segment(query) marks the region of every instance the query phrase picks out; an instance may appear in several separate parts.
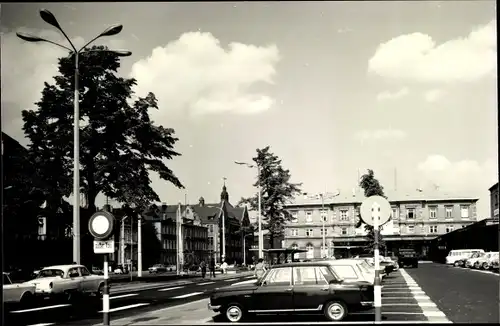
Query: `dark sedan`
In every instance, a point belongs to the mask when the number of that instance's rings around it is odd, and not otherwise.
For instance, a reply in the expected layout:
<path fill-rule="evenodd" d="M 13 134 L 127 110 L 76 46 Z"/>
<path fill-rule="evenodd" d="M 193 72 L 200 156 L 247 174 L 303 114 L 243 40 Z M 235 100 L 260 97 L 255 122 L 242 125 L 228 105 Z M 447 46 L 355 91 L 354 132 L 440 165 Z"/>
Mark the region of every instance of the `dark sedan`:
<path fill-rule="evenodd" d="M 247 314 L 314 313 L 323 314 L 329 321 L 341 321 L 351 312 L 369 309 L 373 308 L 374 294 L 373 286 L 368 282 L 363 281 L 346 283 L 334 272 L 328 262 L 300 262 L 273 266 L 259 281 L 249 284 L 234 285 L 216 289 L 210 296 L 209 309 L 221 313 L 229 322 L 240 322 Z"/>

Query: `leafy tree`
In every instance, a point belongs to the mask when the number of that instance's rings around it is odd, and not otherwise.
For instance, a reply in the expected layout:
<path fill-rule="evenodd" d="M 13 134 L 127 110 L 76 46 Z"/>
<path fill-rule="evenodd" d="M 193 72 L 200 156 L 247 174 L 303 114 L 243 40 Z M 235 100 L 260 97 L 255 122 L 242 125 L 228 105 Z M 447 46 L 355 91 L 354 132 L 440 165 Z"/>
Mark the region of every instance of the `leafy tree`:
<path fill-rule="evenodd" d="M 260 186 L 261 190 L 261 208 L 263 224 L 263 229 L 269 230 L 269 235 L 270 247 L 272 248 L 274 243 L 274 239 L 278 237 L 283 236 L 285 223 L 291 221 L 292 216 L 283 206 L 300 193 L 300 184 L 290 182 L 291 175 L 289 170 L 285 170 L 282 166 L 282 161 L 274 154 L 270 152 L 270 147 L 268 146 L 262 149 L 257 149 L 257 156 L 252 159 L 260 169 L 260 173 L 258 181 L 253 186 Z M 253 197 L 241 199 L 238 205 L 247 204 L 253 210 L 258 210 L 258 194 Z"/>
<path fill-rule="evenodd" d="M 387 199 L 384 193 L 383 188 L 379 181 L 374 177 L 374 170 L 368 169 L 367 173 L 362 176 L 359 184 L 361 188 L 363 188 L 365 197 L 375 196 L 379 196 L 383 197 Z M 367 232 L 367 237 L 369 241 L 369 246 L 370 252 L 373 252 L 375 236 L 374 229 L 371 225 L 364 224 L 365 229 L 368 233 Z M 380 232 L 379 233 L 379 249 L 383 250 L 385 247 L 385 243 L 382 239 Z M 363 224 L 361 218 L 357 223 L 356 228 L 359 228 Z M 381 231 L 382 227 L 381 225 L 380 229 Z"/>
<path fill-rule="evenodd" d="M 174 130 L 155 125 L 148 115 L 151 109 L 159 110 L 155 96 L 152 92 L 146 96 L 132 100 L 133 93 L 132 89 L 137 80 L 119 77 L 117 73 L 120 63 L 119 58 L 111 52 L 99 51 L 107 48 L 93 46 L 90 52 L 80 56 L 80 115 L 81 119 L 80 140 L 80 177 L 81 191 L 85 196 L 89 214 L 95 211 L 95 199 L 100 192 L 119 202 L 130 202 L 143 207 L 145 202 L 159 201 L 159 197 L 152 188 L 148 173 L 153 170 L 164 180 L 173 184 L 180 189 L 184 187 L 164 162 L 180 154 L 174 151 L 174 145 L 178 139 L 174 137 Z M 30 142 L 29 148 L 39 173 L 45 184 L 42 190 L 51 198 L 58 201 L 63 196 L 68 196 L 72 193 L 73 157 L 73 119 L 74 57 L 59 58 L 59 74 L 54 77 L 55 84 L 45 83 L 41 100 L 36 103 L 37 109 L 23 111 L 24 131 Z"/>

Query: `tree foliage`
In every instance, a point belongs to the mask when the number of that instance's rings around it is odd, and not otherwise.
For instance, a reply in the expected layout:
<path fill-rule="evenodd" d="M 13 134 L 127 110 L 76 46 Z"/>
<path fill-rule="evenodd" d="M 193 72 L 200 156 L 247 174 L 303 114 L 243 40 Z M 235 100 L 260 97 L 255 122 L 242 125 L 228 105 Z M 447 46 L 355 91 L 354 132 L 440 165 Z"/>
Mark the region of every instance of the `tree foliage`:
<path fill-rule="evenodd" d="M 379 196 L 383 197 L 387 199 L 384 193 L 383 187 L 377 179 L 375 178 L 374 171 L 370 169 L 368 169 L 367 173 L 362 176 L 360 180 L 359 186 L 364 190 L 364 197 Z M 364 224 L 365 229 L 368 233 L 367 232 L 367 237 L 369 241 L 369 247 L 370 251 L 373 251 L 375 234 L 374 233 L 374 229 L 371 225 Z M 381 249 L 385 248 L 385 243 L 382 239 L 380 232 L 379 235 L 379 248 Z M 360 227 L 363 224 L 361 219 L 357 222 L 356 228 Z M 382 228 L 380 226 L 380 231 Z"/>
<path fill-rule="evenodd" d="M 290 171 L 282 167 L 282 161 L 274 154 L 270 152 L 270 147 L 268 146 L 262 149 L 257 149 L 257 156 L 252 159 L 259 168 L 259 177 L 254 186 L 260 186 L 261 192 L 261 209 L 263 225 L 263 229 L 268 230 L 271 247 L 273 246 L 274 239 L 283 235 L 285 224 L 293 219 L 291 215 L 285 208 L 285 205 L 298 194 L 300 193 L 301 184 L 290 182 L 291 176 Z M 238 205 L 246 204 L 254 211 L 258 210 L 258 195 L 248 198 L 242 198 Z"/>
<path fill-rule="evenodd" d="M 132 101 L 133 93 L 132 89 L 137 80 L 118 77 L 117 72 L 120 66 L 119 58 L 111 52 L 101 51 L 106 47 L 91 47 L 94 52 L 84 53 L 80 56 L 79 74 L 80 106 L 80 179 L 81 191 L 85 196 L 89 211 L 95 211 L 95 200 L 98 194 L 103 193 L 109 198 L 143 207 L 146 202 L 159 201 L 159 197 L 151 186 L 149 171 L 154 171 L 164 180 L 173 184 L 179 188 L 183 188 L 181 183 L 164 162 L 180 155 L 173 148 L 178 139 L 174 137 L 174 130 L 157 125 L 149 117 L 150 110 L 158 110 L 157 100 L 153 92 Z M 23 111 L 24 131 L 30 143 L 29 147 L 31 156 L 37 167 L 39 176 L 44 180 L 43 192 L 53 198 L 67 197 L 72 193 L 73 157 L 73 111 L 74 88 L 74 57 L 59 58 L 59 74 L 54 77 L 54 84 L 45 83 L 41 100 L 36 103 L 37 109 Z"/>

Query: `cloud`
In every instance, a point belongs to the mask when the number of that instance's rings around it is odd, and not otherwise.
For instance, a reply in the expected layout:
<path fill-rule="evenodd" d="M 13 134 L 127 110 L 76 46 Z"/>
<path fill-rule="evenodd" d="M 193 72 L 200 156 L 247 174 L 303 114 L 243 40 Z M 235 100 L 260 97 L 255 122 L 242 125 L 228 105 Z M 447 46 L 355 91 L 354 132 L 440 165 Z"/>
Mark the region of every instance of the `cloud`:
<path fill-rule="evenodd" d="M 380 101 L 389 100 L 393 100 L 401 98 L 409 94 L 409 89 L 406 87 L 404 87 L 399 90 L 394 92 L 386 91 L 382 92 L 377 95 L 377 100 Z"/>
<path fill-rule="evenodd" d="M 435 102 L 441 98 L 445 93 L 443 90 L 437 89 L 433 89 L 426 91 L 424 94 L 424 99 L 428 102 Z"/>
<path fill-rule="evenodd" d="M 438 185 L 440 189 L 449 191 L 453 193 L 462 194 L 476 194 L 479 192 L 484 192 L 498 181 L 497 170 L 497 166 L 494 160 L 488 160 L 482 163 L 474 160 L 463 160 L 452 162 L 442 155 L 429 155 L 425 160 L 418 164 L 417 168 L 421 175 L 421 180 L 426 180 L 430 183 Z"/>
<path fill-rule="evenodd" d="M 262 112 L 270 109 L 274 103 L 274 99 L 262 92 L 252 92 L 250 88 L 260 84 L 273 84 L 273 78 L 276 72 L 275 66 L 279 60 L 278 48 L 274 45 L 264 46 L 258 46 L 239 43 L 231 43 L 226 50 L 221 45 L 219 40 L 209 33 L 195 32 L 183 33 L 177 40 L 169 43 L 162 47 L 155 48 L 149 57 L 138 61 L 132 66 L 131 76 L 137 79 L 138 83 L 136 91 L 140 97 L 151 90 L 156 95 L 163 109 L 180 112 L 186 110 L 191 114 L 208 114 L 228 112 L 242 114 L 249 114 Z M 163 112 L 158 114 L 167 114 Z"/>
<path fill-rule="evenodd" d="M 486 25 L 476 28 L 467 36 L 453 39 L 437 45 L 430 35 L 419 33 L 401 35 L 379 45 L 373 57 L 369 60 L 368 71 L 386 78 L 406 80 L 421 82 L 472 82 L 487 76 L 495 76 L 497 52 L 496 45 L 496 19 Z"/>
<path fill-rule="evenodd" d="M 396 129 L 379 129 L 377 130 L 365 130 L 357 132 L 355 136 L 358 139 L 362 142 L 366 141 L 375 140 L 399 140 L 404 138 L 408 135 L 404 131 Z"/>

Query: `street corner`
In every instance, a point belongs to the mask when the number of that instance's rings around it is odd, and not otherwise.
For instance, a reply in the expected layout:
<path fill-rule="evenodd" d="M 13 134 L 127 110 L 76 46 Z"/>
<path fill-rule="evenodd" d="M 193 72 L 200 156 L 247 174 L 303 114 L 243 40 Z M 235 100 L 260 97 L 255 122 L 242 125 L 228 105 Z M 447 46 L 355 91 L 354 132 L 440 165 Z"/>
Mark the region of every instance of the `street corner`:
<path fill-rule="evenodd" d="M 118 319 L 111 322 L 111 325 L 159 325 L 174 324 L 195 325 L 209 323 L 215 314 L 208 309 L 208 305 L 209 299 L 202 299 L 195 301 L 169 307 L 145 313 L 125 318 Z"/>

